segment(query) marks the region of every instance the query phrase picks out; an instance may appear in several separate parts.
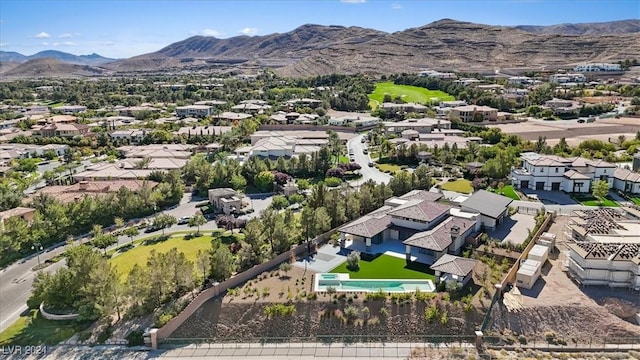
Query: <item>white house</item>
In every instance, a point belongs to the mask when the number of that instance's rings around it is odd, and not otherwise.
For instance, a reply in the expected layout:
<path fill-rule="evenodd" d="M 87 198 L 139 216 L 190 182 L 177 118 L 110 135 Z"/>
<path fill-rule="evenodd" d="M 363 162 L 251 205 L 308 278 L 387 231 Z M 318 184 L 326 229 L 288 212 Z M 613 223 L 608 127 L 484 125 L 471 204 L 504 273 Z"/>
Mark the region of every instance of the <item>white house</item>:
<path fill-rule="evenodd" d="M 608 182 L 610 189 L 614 186 L 613 176 L 616 166 L 601 160 L 592 160 L 579 157 L 571 158 L 564 158 L 559 156 L 538 154 L 533 152 L 521 153 L 522 164 L 520 168 L 512 169 L 510 176 L 512 183 L 516 188 L 536 190 L 557 191 L 564 191 L 568 193 L 589 193 L 591 189 L 591 182 L 597 180 L 603 180 Z"/>
<path fill-rule="evenodd" d="M 588 64 L 584 64 L 578 65 L 574 67 L 574 71 L 579 72 L 618 72 L 622 70 L 620 64 L 610 63 L 592 63 Z"/>
<path fill-rule="evenodd" d="M 640 173 L 618 167 L 614 171 L 614 185 L 613 187 L 617 190 L 631 194 L 640 194 Z"/>
<path fill-rule="evenodd" d="M 190 105 L 186 106 L 182 106 L 176 107 L 176 112 L 177 116 L 181 118 L 188 117 L 204 117 L 211 116 L 214 111 L 214 107 L 209 105 Z"/>
<path fill-rule="evenodd" d="M 569 83 L 582 83 L 586 82 L 586 78 L 583 74 L 577 73 L 560 73 L 554 74 L 549 76 L 549 82 L 562 84 Z"/>

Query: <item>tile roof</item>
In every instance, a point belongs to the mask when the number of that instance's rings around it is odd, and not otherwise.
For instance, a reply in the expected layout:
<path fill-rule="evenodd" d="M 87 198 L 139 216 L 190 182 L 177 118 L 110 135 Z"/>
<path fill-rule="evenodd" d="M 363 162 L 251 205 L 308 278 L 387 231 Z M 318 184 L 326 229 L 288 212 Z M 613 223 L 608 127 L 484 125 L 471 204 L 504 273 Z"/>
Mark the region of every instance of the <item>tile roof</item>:
<path fill-rule="evenodd" d="M 17 216 L 21 216 L 35 211 L 35 209 L 26 207 L 17 207 L 10 209 L 0 212 L 0 219 L 6 219 Z"/>
<path fill-rule="evenodd" d="M 563 175 L 564 177 L 575 180 L 588 180 L 591 178 L 575 170 L 567 170 Z"/>
<path fill-rule="evenodd" d="M 451 216 L 434 228 L 430 230 L 416 233 L 404 241 L 403 244 L 436 251 L 442 251 L 448 248 L 452 244 L 451 231 L 454 227 L 458 228 L 461 235 L 476 224 L 476 220 L 467 219 L 458 217 Z"/>
<path fill-rule="evenodd" d="M 135 192 L 146 186 L 152 189 L 156 187 L 158 183 L 154 181 L 144 180 L 132 179 L 130 180 L 118 180 L 96 181 L 87 181 L 71 185 L 49 186 L 37 191 L 36 194 L 47 194 L 52 196 L 64 203 L 74 201 L 85 196 L 99 196 L 118 191 L 123 187 Z"/>
<path fill-rule="evenodd" d="M 392 208 L 389 206 L 384 206 L 351 222 L 339 228 L 337 231 L 367 238 L 371 238 L 383 231 L 392 225 L 391 216 L 387 215 L 387 211 Z"/>
<path fill-rule="evenodd" d="M 614 177 L 615 179 L 628 181 L 635 182 L 640 182 L 640 173 L 618 167 L 614 171 Z"/>
<path fill-rule="evenodd" d="M 464 277 L 468 275 L 475 267 L 479 262 L 476 260 L 445 254 L 440 258 L 433 264 L 430 267 L 432 270 Z"/>
<path fill-rule="evenodd" d="M 388 212 L 388 214 L 394 217 L 408 218 L 408 219 L 431 222 L 440 216 L 448 212 L 451 206 L 438 203 L 432 201 L 417 199 L 412 199 Z"/>
<path fill-rule="evenodd" d="M 424 190 L 413 190 L 405 194 L 399 197 L 402 199 L 406 199 L 409 200 L 416 199 L 425 200 L 429 201 L 434 202 L 438 200 L 444 196 L 440 193 L 433 192 Z"/>

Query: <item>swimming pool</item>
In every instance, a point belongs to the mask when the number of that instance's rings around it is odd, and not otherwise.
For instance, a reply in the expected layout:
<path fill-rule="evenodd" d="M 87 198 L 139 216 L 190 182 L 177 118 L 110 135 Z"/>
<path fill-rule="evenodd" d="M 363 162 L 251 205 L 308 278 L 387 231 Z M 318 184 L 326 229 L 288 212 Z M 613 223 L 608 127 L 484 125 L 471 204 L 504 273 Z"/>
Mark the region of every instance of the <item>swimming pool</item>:
<path fill-rule="evenodd" d="M 423 280 L 411 279 L 350 279 L 349 274 L 339 273 L 335 274 L 321 273 L 315 275 L 315 291 L 327 291 L 327 288 L 333 287 L 338 292 L 354 291 L 363 292 L 375 292 L 379 291 L 388 292 L 414 292 L 418 290 L 424 292 L 433 292 L 435 287 L 432 281 L 427 279 Z"/>

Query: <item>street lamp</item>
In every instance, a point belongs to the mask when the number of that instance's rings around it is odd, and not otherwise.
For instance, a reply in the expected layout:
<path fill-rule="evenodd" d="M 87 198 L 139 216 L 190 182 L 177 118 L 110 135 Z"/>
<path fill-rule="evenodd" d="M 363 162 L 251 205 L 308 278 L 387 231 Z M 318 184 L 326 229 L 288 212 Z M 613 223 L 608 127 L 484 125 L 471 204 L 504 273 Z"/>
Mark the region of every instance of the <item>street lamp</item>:
<path fill-rule="evenodd" d="M 40 242 L 36 242 L 31 248 L 32 250 L 36 250 L 37 251 L 38 267 L 42 266 L 41 265 L 40 256 L 39 258 L 40 253 L 43 249 L 43 247 Z"/>

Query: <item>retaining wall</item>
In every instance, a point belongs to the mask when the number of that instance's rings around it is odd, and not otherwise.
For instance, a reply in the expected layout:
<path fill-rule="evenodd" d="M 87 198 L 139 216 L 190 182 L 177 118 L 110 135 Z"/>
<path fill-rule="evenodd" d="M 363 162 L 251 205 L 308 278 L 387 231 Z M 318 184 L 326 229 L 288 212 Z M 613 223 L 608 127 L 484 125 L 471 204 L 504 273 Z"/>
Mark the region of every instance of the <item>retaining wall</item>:
<path fill-rule="evenodd" d="M 39 309 L 40 315 L 44 318 L 48 320 L 58 321 L 75 320 L 79 317 L 79 314 L 66 314 L 62 315 L 54 314 L 49 313 L 44 310 L 44 302 L 40 304 Z"/>

